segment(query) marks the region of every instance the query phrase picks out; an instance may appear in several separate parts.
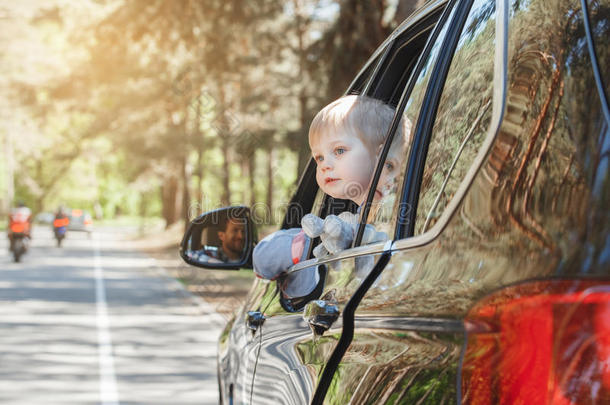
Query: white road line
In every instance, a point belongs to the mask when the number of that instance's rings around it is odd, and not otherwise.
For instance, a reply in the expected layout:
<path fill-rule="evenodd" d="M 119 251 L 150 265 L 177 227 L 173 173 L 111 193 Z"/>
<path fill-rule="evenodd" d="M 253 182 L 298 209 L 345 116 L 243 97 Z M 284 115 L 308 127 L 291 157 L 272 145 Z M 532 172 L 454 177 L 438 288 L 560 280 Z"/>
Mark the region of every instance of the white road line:
<path fill-rule="evenodd" d="M 95 274 L 96 296 L 97 320 L 98 350 L 100 383 L 100 395 L 101 405 L 119 405 L 118 395 L 112 350 L 112 342 L 109 327 L 103 269 L 101 265 L 99 234 L 94 233 L 94 262 Z"/>

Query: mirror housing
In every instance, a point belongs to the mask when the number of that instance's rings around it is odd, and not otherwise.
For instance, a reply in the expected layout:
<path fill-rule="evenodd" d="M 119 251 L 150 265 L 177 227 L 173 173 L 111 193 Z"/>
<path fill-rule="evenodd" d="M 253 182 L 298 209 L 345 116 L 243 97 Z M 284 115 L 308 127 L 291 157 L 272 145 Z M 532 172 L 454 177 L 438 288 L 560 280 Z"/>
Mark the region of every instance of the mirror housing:
<path fill-rule="evenodd" d="M 180 255 L 186 263 L 198 267 L 212 269 L 228 269 L 237 270 L 241 268 L 252 268 L 252 252 L 257 239 L 257 234 L 251 216 L 249 208 L 245 206 L 234 206 L 222 208 L 204 213 L 192 221 L 187 228 L 180 246 Z"/>

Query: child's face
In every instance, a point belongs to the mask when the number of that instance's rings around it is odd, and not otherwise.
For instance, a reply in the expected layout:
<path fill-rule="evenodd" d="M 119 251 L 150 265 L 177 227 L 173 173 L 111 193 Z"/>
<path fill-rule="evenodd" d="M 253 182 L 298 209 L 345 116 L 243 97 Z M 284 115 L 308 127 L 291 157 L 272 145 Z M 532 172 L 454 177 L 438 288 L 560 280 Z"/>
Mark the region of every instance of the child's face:
<path fill-rule="evenodd" d="M 374 201 L 378 201 L 383 197 L 385 197 L 394 192 L 397 177 L 399 173 L 399 163 L 402 158 L 401 153 L 402 152 L 401 148 L 393 144 L 388 152 L 380 178 L 377 185 Z M 379 153 L 381 151 L 382 145 L 380 147 Z"/>
<path fill-rule="evenodd" d="M 328 131 L 319 135 L 311 145 L 312 154 L 317 164 L 316 177 L 317 183 L 325 193 L 335 198 L 349 199 L 360 205 L 364 202 L 374 171 L 376 160 L 376 151 L 371 151 L 360 139 L 357 135 L 342 128 L 336 131 Z"/>

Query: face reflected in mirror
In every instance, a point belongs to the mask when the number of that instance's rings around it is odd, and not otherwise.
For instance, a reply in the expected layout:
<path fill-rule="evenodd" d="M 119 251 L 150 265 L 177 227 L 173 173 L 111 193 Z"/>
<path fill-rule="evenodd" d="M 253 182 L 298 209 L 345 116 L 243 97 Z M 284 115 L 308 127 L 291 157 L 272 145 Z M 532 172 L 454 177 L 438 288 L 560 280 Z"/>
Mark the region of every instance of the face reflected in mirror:
<path fill-rule="evenodd" d="M 206 218 L 199 223 L 194 223 L 193 229 L 191 234 L 186 253 L 188 257 L 200 263 L 238 263 L 244 260 L 247 253 L 247 219 L 244 217 L 228 215 L 225 211 Z"/>
<path fill-rule="evenodd" d="M 240 261 L 245 243 L 245 223 L 243 219 L 239 218 L 230 218 L 225 221 L 223 229 L 218 231 L 218 238 L 220 239 L 222 252 L 229 261 Z"/>

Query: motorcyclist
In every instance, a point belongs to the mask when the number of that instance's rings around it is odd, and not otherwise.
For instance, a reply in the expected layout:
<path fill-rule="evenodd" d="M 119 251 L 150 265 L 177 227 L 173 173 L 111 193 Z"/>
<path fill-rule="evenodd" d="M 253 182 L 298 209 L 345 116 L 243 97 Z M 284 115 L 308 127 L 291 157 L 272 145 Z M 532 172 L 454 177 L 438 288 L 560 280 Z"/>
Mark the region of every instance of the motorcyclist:
<path fill-rule="evenodd" d="M 28 239 L 32 237 L 30 233 L 32 220 L 31 210 L 25 205 L 23 201 L 19 201 L 14 209 L 13 208 L 9 216 L 8 236 L 10 243 L 9 248 L 12 252 L 14 240 L 13 234 L 24 234 Z"/>
<path fill-rule="evenodd" d="M 69 222 L 69 218 L 64 209 L 63 206 L 59 206 L 55 214 L 55 218 L 53 224 L 55 229 L 56 228 L 63 227 L 67 226 Z"/>

